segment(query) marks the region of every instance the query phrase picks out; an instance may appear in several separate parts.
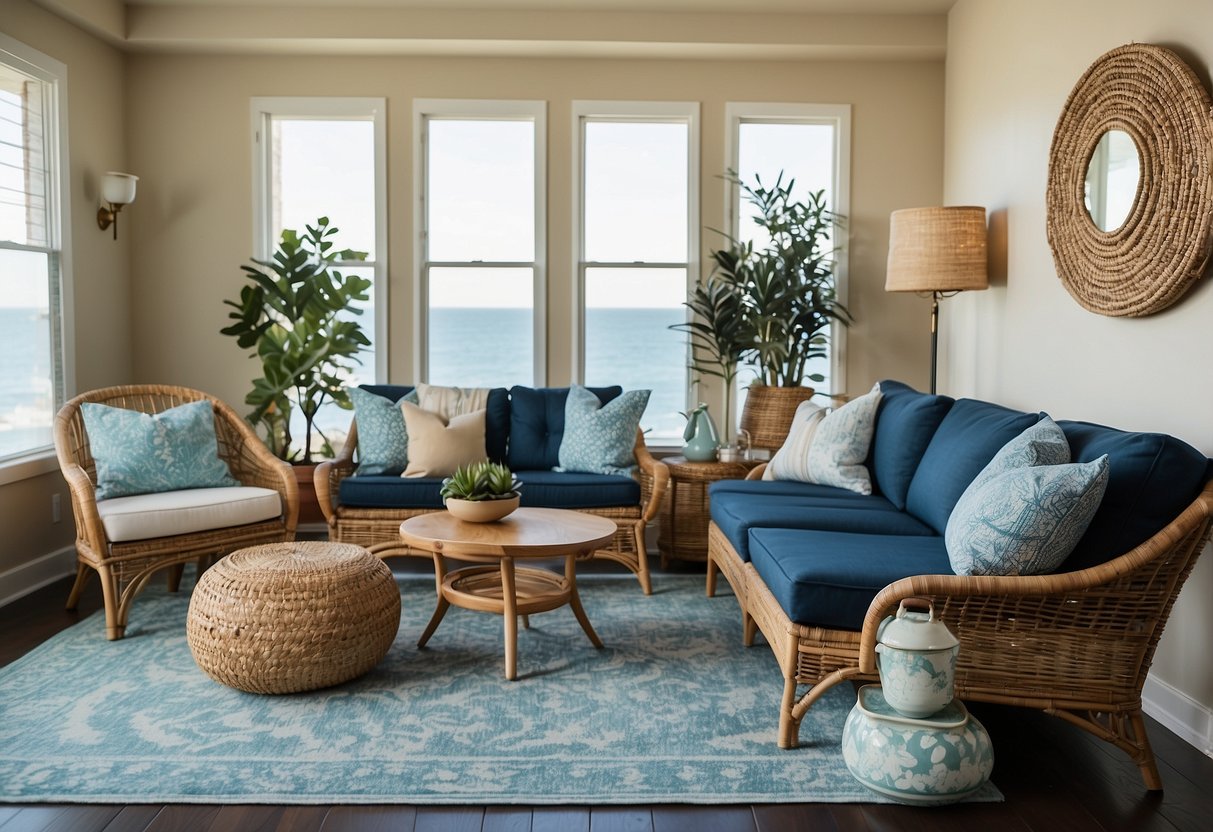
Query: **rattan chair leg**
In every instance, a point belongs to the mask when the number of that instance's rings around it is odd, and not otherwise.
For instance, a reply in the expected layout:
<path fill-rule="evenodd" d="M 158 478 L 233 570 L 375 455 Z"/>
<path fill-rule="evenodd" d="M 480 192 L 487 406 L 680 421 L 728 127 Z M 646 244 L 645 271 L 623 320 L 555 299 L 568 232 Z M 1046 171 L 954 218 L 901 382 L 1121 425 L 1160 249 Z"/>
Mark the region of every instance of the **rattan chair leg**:
<path fill-rule="evenodd" d="M 746 611 L 742 609 L 743 645 L 746 647 L 752 647 L 757 631 L 757 624 L 753 617 Z"/>
<path fill-rule="evenodd" d="M 635 524 L 633 528 L 633 535 L 638 568 L 637 574 L 644 595 L 648 596 L 652 594 L 651 582 L 645 540 L 645 524 L 641 521 Z"/>
<path fill-rule="evenodd" d="M 799 721 L 793 718 L 792 710 L 796 700 L 797 684 L 795 676 L 785 677 L 785 685 L 780 708 L 778 743 L 778 747 L 782 749 L 789 749 L 796 748 L 798 744 Z"/>
<path fill-rule="evenodd" d="M 91 567 L 83 562 L 78 562 L 78 568 L 75 582 L 70 592 L 65 607 L 68 610 L 74 610 L 77 608 L 80 595 L 93 571 Z"/>
<path fill-rule="evenodd" d="M 121 615 L 120 600 L 120 591 L 117 577 L 111 569 L 105 565 L 97 569 L 102 589 L 106 621 L 106 631 L 107 639 L 112 641 L 121 639 L 124 635 L 125 625 L 125 617 Z"/>
<path fill-rule="evenodd" d="M 169 593 L 175 593 L 179 591 L 180 585 L 184 570 L 184 563 L 179 563 L 174 565 L 168 570 L 167 577 L 167 585 Z"/>
<path fill-rule="evenodd" d="M 706 564 L 706 585 L 705 589 L 707 598 L 715 597 L 718 571 L 718 568 L 709 551 Z"/>
<path fill-rule="evenodd" d="M 1141 709 L 1132 713 L 1129 717 L 1137 751 L 1134 757 L 1139 769 L 1146 788 L 1151 791 L 1161 791 L 1163 787 L 1155 756 L 1148 738 Z"/>

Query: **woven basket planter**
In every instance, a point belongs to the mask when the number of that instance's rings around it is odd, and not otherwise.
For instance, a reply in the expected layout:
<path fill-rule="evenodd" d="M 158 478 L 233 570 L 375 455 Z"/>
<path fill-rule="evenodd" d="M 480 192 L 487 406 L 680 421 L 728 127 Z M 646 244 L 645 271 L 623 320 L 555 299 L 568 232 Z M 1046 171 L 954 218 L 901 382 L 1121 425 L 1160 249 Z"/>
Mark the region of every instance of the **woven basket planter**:
<path fill-rule="evenodd" d="M 779 387 L 755 384 L 748 391 L 742 415 L 740 428 L 749 433 L 751 447 L 777 450 L 782 446 L 788 434 L 796 410 L 800 403 L 812 397 L 816 391 L 810 387 Z"/>
<path fill-rule="evenodd" d="M 388 652 L 399 628 L 400 594 L 389 567 L 360 546 L 325 542 L 297 542 L 252 547 L 233 552 L 204 573 L 192 593 L 187 622 L 187 639 L 197 665 L 213 679 L 228 686 L 253 693 L 283 694 L 324 688 L 356 678 L 374 667 Z"/>

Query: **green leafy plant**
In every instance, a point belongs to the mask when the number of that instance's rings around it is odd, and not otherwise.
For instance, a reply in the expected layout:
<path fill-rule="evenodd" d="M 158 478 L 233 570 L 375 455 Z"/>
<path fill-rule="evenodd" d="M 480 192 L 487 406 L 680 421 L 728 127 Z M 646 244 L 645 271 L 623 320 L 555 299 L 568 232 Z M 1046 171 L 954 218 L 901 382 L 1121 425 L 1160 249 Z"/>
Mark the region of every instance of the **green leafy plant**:
<path fill-rule="evenodd" d="M 518 496 L 522 484 L 505 465 L 486 461 L 482 461 L 457 468 L 453 475 L 443 480 L 440 493 L 444 500 L 448 498 L 470 501 L 481 501 L 507 499 Z"/>
<path fill-rule="evenodd" d="M 746 184 L 731 169 L 723 178 L 739 187 L 744 198 L 757 209 L 753 220 L 767 239 L 761 248 L 722 233 L 728 245 L 710 253 L 715 268 L 695 286 L 685 305 L 696 315 L 692 321 L 670 327 L 689 333 L 692 345 L 692 370 L 721 378 L 729 396 L 740 365 L 753 369 L 757 382 L 775 386 L 800 386 L 804 380 L 821 381 L 823 376 L 807 372 L 810 359 L 827 356 L 828 328 L 833 320 L 848 324 L 851 316 L 836 298 L 834 232 L 846 219 L 827 208 L 824 191 L 811 192 L 804 200 L 793 198 L 795 179 L 784 180 L 782 171 L 769 187 L 756 175 L 754 185 Z"/>
<path fill-rule="evenodd" d="M 263 429 L 268 446 L 278 458 L 310 465 L 318 437 L 322 454 L 331 455 L 331 444 L 314 423 L 319 408 L 328 400 L 348 410 L 352 406 L 344 386 L 359 352 L 371 344 L 355 317 L 362 314 L 356 303 L 368 301 L 371 280 L 354 274 L 343 274 L 334 268 L 336 261 L 365 260 L 366 253 L 347 249 L 336 251 L 331 238 L 339 231 L 322 216 L 301 235 L 290 229 L 282 231 L 281 241 L 270 261 L 255 260 L 241 267 L 250 284 L 242 287 L 239 301 L 227 300 L 223 303 L 236 309 L 227 316 L 235 321 L 220 333 L 235 337 L 241 349 L 254 349 L 261 363 L 262 375 L 256 379 L 244 402 L 254 408 L 248 415 L 249 422 Z M 302 443 L 297 448 L 291 433 L 291 412 L 297 406 L 306 424 Z"/>

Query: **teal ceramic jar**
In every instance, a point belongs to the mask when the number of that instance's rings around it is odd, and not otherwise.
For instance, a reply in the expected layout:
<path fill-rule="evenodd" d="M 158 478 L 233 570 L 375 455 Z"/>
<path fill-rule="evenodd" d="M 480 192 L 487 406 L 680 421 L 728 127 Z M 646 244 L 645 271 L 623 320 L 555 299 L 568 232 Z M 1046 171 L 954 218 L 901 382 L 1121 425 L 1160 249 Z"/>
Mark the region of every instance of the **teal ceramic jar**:
<path fill-rule="evenodd" d="M 959 650 L 959 641 L 935 615 L 933 604 L 927 600 L 914 598 L 902 600 L 896 615 L 885 619 L 878 628 L 877 661 L 884 699 L 897 712 L 907 717 L 920 718 L 931 716 L 953 702 L 956 660 Z"/>
<path fill-rule="evenodd" d="M 684 432 L 684 440 L 683 457 L 689 461 L 702 462 L 715 461 L 719 444 L 717 429 L 708 410 L 707 404 L 702 402 L 687 415 L 688 420 Z"/>
<path fill-rule="evenodd" d="M 843 756 L 849 770 L 863 785 L 875 792 L 903 803 L 932 805 L 955 802 L 972 794 L 988 781 L 994 764 L 992 747 L 988 733 L 959 700 L 955 700 L 928 719 L 915 719 L 899 715 L 885 700 L 879 685 L 868 685 L 860 688 L 858 700 L 845 722 L 842 744 Z"/>

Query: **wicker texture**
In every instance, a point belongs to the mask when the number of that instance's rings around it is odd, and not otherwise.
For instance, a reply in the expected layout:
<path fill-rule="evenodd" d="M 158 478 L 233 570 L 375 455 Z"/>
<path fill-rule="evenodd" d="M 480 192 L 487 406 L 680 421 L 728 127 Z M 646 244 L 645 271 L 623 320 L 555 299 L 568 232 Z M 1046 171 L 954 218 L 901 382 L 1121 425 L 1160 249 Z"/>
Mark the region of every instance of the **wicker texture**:
<path fill-rule="evenodd" d="M 749 434 L 751 447 L 768 449 L 773 452 L 782 446 L 789 432 L 796 410 L 800 403 L 812 397 L 816 391 L 810 387 L 780 387 L 755 384 L 748 389 L 741 419 L 740 428 Z"/>
<path fill-rule="evenodd" d="M 98 573 L 103 589 L 108 639 L 123 637 L 132 601 L 155 571 L 175 566 L 170 582 L 175 587 L 181 565 L 191 560 L 206 559 L 252 545 L 291 540 L 294 536 L 298 510 L 298 487 L 290 466 L 273 456 L 244 420 L 222 401 L 199 391 L 166 385 L 133 385 L 99 389 L 77 396 L 64 405 L 54 420 L 54 436 L 59 465 L 70 489 L 77 536 L 78 572 L 66 607 L 73 610 L 92 569 Z M 186 403 L 208 399 L 213 406 L 219 455 L 241 485 L 277 490 L 284 510 L 280 518 L 253 524 L 168 537 L 115 543 L 108 540 L 98 512 L 95 493 L 96 469 L 79 405 L 89 402 L 154 414 Z"/>
<path fill-rule="evenodd" d="M 300 542 L 257 546 L 233 552 L 203 573 L 191 597 L 187 622 L 187 640 L 198 667 L 218 682 L 251 693 L 280 694 L 318 689 L 348 681 L 370 670 L 386 655 L 398 631 L 401 605 L 399 592 L 388 565 L 359 546 L 318 542 Z"/>
<path fill-rule="evenodd" d="M 870 605 L 861 633 L 804 626 L 791 621 L 751 565 L 744 563 L 714 524 L 710 535 L 709 572 L 717 568 L 738 588 L 748 644 L 755 626 L 762 631 L 779 660 L 786 684 L 780 711 L 779 745 L 786 748 L 796 745 L 799 722 L 815 701 L 832 686 L 847 679 L 876 679 L 875 637 L 881 621 L 907 597 L 927 597 L 961 642 L 956 681 L 957 695 L 965 699 L 1036 708 L 1064 719 L 1121 748 L 1136 762 L 1148 789 L 1162 788 L 1141 717 L 1141 690 L 1174 601 L 1209 538 L 1213 503 L 1213 480 L 1179 517 L 1140 546 L 1109 562 L 1077 572 L 1025 577 L 914 576 L 895 582 L 882 590 Z M 799 686 L 810 686 L 801 696 Z"/>
<path fill-rule="evenodd" d="M 1131 44 L 1114 49 L 1097 59 L 1078 81 L 1065 104 L 1051 143 L 1047 190 L 1047 232 L 1058 276 L 1072 296 L 1089 311 L 1111 316 L 1145 316 L 1174 304 L 1203 273 L 1213 247 L 1213 125 L 1208 94 L 1193 71 L 1171 50 L 1148 44 Z M 1122 130 L 1133 139 L 1140 159 L 1137 198 L 1127 219 L 1120 228 L 1104 233 L 1092 220 L 1085 205 L 1084 194 L 1088 165 L 1098 141 L 1109 130 Z"/>
<path fill-rule="evenodd" d="M 987 249 L 985 208 L 970 205 L 903 209 L 891 214 L 889 252 L 886 277 L 886 291 L 950 292 L 987 289 Z"/>
<path fill-rule="evenodd" d="M 348 507 L 338 504 L 340 482 L 356 471 L 357 425 L 355 420 L 351 425 L 344 447 L 336 458 L 317 466 L 314 482 L 318 499 L 328 525 L 330 540 L 365 546 L 380 557 L 409 556 L 429 557 L 428 553 L 415 551 L 401 542 L 399 534 L 400 524 L 406 519 L 433 511 L 429 509 Z M 593 558 L 617 561 L 635 574 L 645 594 L 651 594 L 651 581 L 646 555 L 645 528 L 657 519 L 669 478 L 669 469 L 657 461 L 648 451 L 642 434 L 638 432 L 634 451 L 638 465 L 635 475 L 641 487 L 641 502 L 635 506 L 582 509 L 578 511 L 614 520 L 618 526 L 612 545 L 595 551 Z"/>
<path fill-rule="evenodd" d="M 661 462 L 670 470 L 670 476 L 666 499 L 663 503 L 658 536 L 658 545 L 664 569 L 669 558 L 693 561 L 706 561 L 710 518 L 708 487 L 711 483 L 727 479 L 743 479 L 756 462 L 691 462 L 680 456 L 662 458 Z"/>

